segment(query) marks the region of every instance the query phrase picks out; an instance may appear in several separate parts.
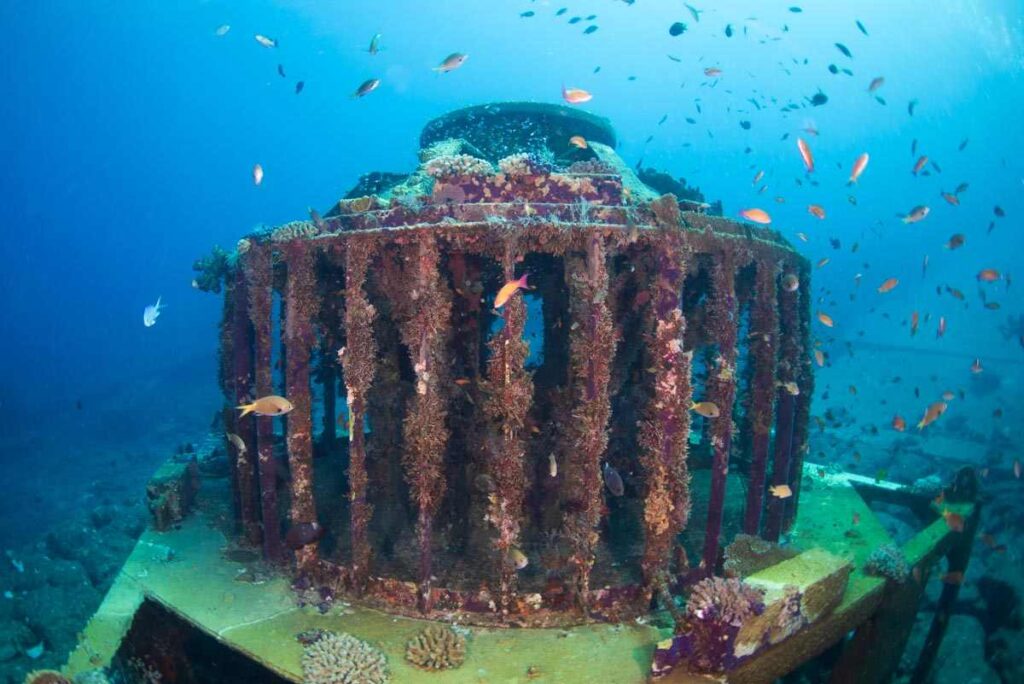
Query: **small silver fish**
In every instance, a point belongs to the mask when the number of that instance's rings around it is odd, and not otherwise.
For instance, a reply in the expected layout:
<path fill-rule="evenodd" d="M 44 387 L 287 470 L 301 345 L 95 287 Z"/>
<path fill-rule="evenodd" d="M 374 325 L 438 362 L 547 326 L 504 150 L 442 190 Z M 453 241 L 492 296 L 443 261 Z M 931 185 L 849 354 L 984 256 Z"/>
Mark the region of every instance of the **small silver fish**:
<path fill-rule="evenodd" d="M 380 79 L 368 79 L 361 84 L 353 95 L 354 98 L 360 98 L 377 89 L 381 83 Z"/>
<path fill-rule="evenodd" d="M 146 306 L 144 310 L 143 321 L 145 327 L 152 327 L 155 323 L 160 314 L 163 307 L 161 303 L 161 297 L 158 297 L 157 302 L 153 305 Z"/>
<path fill-rule="evenodd" d="M 368 50 L 369 54 L 376 55 L 380 50 L 380 42 L 383 34 L 377 33 L 372 38 Z"/>
<path fill-rule="evenodd" d="M 237 435 L 233 433 L 227 432 L 225 435 L 231 445 L 236 449 L 238 457 L 242 457 L 247 451 L 244 441 Z"/>
<path fill-rule="evenodd" d="M 462 66 L 468 58 L 468 55 L 456 52 L 449 55 L 438 66 L 433 68 L 434 71 L 441 73 L 445 73 L 450 72 Z"/>
<path fill-rule="evenodd" d="M 218 27 L 214 32 L 217 37 L 222 37 L 226 35 L 230 31 L 231 27 L 229 24 L 223 24 Z"/>
<path fill-rule="evenodd" d="M 554 454 L 552 452 L 549 456 L 549 475 L 553 478 L 557 477 L 558 473 L 558 468 L 557 461 Z"/>
<path fill-rule="evenodd" d="M 603 475 L 605 484 L 611 494 L 616 497 L 624 495 L 624 484 L 620 475 L 615 468 L 608 463 L 606 461 L 603 466 Z"/>
<path fill-rule="evenodd" d="M 261 45 L 268 48 L 276 48 L 278 44 L 277 40 L 268 37 L 261 34 L 255 34 L 254 39 Z"/>

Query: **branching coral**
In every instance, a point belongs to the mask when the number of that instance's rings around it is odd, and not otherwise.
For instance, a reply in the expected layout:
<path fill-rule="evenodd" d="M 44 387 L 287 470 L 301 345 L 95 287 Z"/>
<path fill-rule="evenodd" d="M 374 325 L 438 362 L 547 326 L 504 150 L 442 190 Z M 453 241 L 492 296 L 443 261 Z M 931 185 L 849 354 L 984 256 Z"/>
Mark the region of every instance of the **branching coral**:
<path fill-rule="evenodd" d="M 668 668 L 682 660 L 687 660 L 691 666 L 700 671 L 711 672 L 721 671 L 735 664 L 737 657 L 733 648 L 737 637 L 745 621 L 764 613 L 763 590 L 746 584 L 740 580 L 709 577 L 693 586 L 686 608 L 684 624 L 681 631 L 666 649 L 660 645 L 655 658 L 655 672 Z"/>
<path fill-rule="evenodd" d="M 406 654 L 406 659 L 417 668 L 434 671 L 457 668 L 463 664 L 466 656 L 466 638 L 451 629 L 440 625 L 430 625 L 407 643 Z"/>
<path fill-rule="evenodd" d="M 889 578 L 899 583 L 906 581 L 910 571 L 903 553 L 896 545 L 886 544 L 875 549 L 869 556 L 864 565 L 864 572 L 870 575 Z"/>
<path fill-rule="evenodd" d="M 686 615 L 689 620 L 714 621 L 738 627 L 746 619 L 763 611 L 763 590 L 749 585 L 738 579 L 733 578 L 725 579 L 717 577 L 709 577 L 694 585 L 686 607 Z"/>
<path fill-rule="evenodd" d="M 390 680 L 386 659 L 382 652 L 363 641 L 345 633 L 326 633 L 305 648 L 302 657 L 302 666 L 305 684 L 384 684 Z"/>
<path fill-rule="evenodd" d="M 488 175 L 494 173 L 494 168 L 488 161 L 465 154 L 443 155 L 432 159 L 425 163 L 424 168 L 426 173 L 436 179 L 444 179 L 459 176 Z"/>
<path fill-rule="evenodd" d="M 509 176 L 526 175 L 532 175 L 548 173 L 552 170 L 552 162 L 535 153 L 518 153 L 502 158 L 498 163 L 499 170 L 503 173 Z"/>
<path fill-rule="evenodd" d="M 228 254 L 218 246 L 214 246 L 210 255 L 196 260 L 191 268 L 198 273 L 193 281 L 196 288 L 205 292 L 220 293 L 223 285 L 230 275 L 231 267 Z"/>

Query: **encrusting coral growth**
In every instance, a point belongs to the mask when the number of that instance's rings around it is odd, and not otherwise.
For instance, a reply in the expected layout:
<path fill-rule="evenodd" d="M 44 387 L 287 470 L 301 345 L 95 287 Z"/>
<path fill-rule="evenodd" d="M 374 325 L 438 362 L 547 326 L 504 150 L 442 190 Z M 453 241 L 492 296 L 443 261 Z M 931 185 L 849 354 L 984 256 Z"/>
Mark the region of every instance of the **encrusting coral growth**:
<path fill-rule="evenodd" d="M 348 634 L 327 632 L 305 647 L 302 657 L 302 666 L 304 677 L 304 684 L 385 684 L 391 679 L 384 654 L 367 643 Z"/>
<path fill-rule="evenodd" d="M 422 632 L 407 643 L 405 659 L 418 668 L 433 671 L 457 668 L 463 664 L 466 656 L 466 638 L 449 628 L 439 625 L 429 625 Z"/>
<path fill-rule="evenodd" d="M 425 172 L 436 179 L 440 179 L 464 176 L 487 175 L 494 173 L 494 168 L 488 161 L 465 154 L 443 155 L 434 158 L 425 163 L 424 168 Z"/>
<path fill-rule="evenodd" d="M 891 579 L 899 583 L 906 581 L 910 571 L 903 553 L 896 545 L 888 544 L 879 547 L 870 554 L 864 565 L 865 574 Z"/>
<path fill-rule="evenodd" d="M 52 670 L 37 670 L 28 673 L 24 680 L 24 684 L 72 684 L 70 679 L 63 676 L 60 672 Z"/>
<path fill-rule="evenodd" d="M 708 577 L 693 586 L 686 606 L 684 622 L 675 638 L 658 644 L 651 670 L 656 675 L 663 674 L 684 660 L 693 670 L 703 672 L 720 672 L 736 664 L 738 657 L 734 651 L 737 636 L 745 622 L 763 613 L 765 608 L 763 591 L 739 580 Z"/>
<path fill-rule="evenodd" d="M 724 553 L 725 560 L 723 567 L 724 572 L 727 577 L 746 577 L 761 570 L 794 557 L 799 553 L 796 549 L 781 546 L 776 543 L 764 540 L 756 536 L 745 534 L 737 534 L 733 542 L 726 547 Z"/>

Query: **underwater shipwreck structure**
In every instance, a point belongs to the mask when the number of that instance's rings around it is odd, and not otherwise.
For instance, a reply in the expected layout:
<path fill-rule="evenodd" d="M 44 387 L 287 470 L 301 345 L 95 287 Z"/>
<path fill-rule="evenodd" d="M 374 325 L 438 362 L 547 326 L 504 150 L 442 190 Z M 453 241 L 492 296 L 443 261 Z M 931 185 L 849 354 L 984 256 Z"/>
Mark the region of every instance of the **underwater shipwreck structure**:
<path fill-rule="evenodd" d="M 595 654 L 552 681 L 635 681 L 657 675 L 681 681 L 707 674 L 738 682 L 768 682 L 844 641 L 846 634 L 881 613 L 893 595 L 913 614 L 922 587 L 865 575 L 862 561 L 888 537 L 865 503 L 873 497 L 914 506 L 927 526 L 905 562 L 925 572 L 952 549 L 964 565 L 978 507 L 967 498 L 946 497 L 968 520 L 966 533 L 952 536 L 926 498 L 887 484 L 806 464 L 812 390 L 809 265 L 777 232 L 713 216 L 699 192 L 680 181 L 671 195 L 650 188 L 615 154 L 616 134 L 605 120 L 566 107 L 510 102 L 458 110 L 428 123 L 421 136 L 418 168 L 411 174 L 371 173 L 326 213 L 243 237 L 233 255 L 217 252 L 197 264 L 197 288 L 225 292 L 219 367 L 228 444 L 219 439 L 214 451 L 230 456 L 221 519 L 230 547 L 257 550 L 228 558 L 271 569 L 275 584 L 247 586 L 246 611 L 268 599 L 274 585 L 282 603 L 261 618 L 237 619 L 244 626 L 280 619 L 294 600 L 327 617 L 336 603 L 370 614 L 451 623 L 522 641 L 522 659 L 538 634 L 558 661 L 550 635 L 589 634 L 600 623 L 628 626 L 619 644 L 588 647 L 625 658 L 605 672 Z M 143 594 L 217 638 L 238 634 L 232 646 L 286 680 L 295 675 L 300 644 L 284 655 L 253 632 L 219 623 L 232 610 L 219 604 L 215 616 L 178 589 L 152 589 L 171 570 L 147 568 Z M 832 681 L 884 681 L 897 661 L 910 626 L 895 618 L 853 637 Z M 196 463 L 177 464 L 150 488 L 158 528 L 176 525 L 193 494 Z M 276 393 L 295 407 L 284 417 L 240 415 L 235 406 Z M 527 678 L 557 674 L 540 654 L 508 671 Z M 493 305 L 499 288 L 526 275 L 528 284 L 497 310 Z M 853 654 L 884 642 L 891 654 L 869 667 Z M 851 515 L 864 521 L 851 537 L 836 521 Z M 359 620 L 350 615 L 340 631 L 358 633 Z M 637 672 L 635 648 L 651 659 Z M 796 524 L 800 539 L 780 546 Z"/>

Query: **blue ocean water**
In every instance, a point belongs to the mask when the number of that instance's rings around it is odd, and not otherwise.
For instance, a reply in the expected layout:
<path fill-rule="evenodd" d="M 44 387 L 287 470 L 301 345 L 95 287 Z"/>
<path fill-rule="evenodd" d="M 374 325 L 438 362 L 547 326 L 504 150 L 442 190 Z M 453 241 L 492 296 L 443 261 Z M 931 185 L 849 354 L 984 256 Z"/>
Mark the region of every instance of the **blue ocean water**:
<path fill-rule="evenodd" d="M 756 206 L 813 262 L 830 261 L 814 271 L 815 308 L 834 317 L 834 328 L 814 327 L 828 361 L 819 372 L 813 414 L 840 416 L 812 445 L 813 456 L 909 481 L 971 462 L 1008 481 L 1024 429 L 1024 318 L 1015 278 L 1024 248 L 1020 217 L 1024 215 L 1024 6 L 1012 0 L 805 3 L 707 2 L 697 18 L 676 0 L 589 0 L 564 4 L 542 0 L 345 3 L 337 2 L 137 2 L 0 3 L 0 228 L 0 483 L 0 549 L 29 546 L 59 522 L 97 504 L 106 485 L 120 497 L 137 496 L 148 473 L 178 445 L 207 428 L 221 401 L 215 383 L 218 299 L 193 289 L 191 263 L 216 243 L 228 248 L 252 228 L 306 217 L 308 205 L 326 210 L 368 170 L 412 170 L 422 124 L 452 108 L 507 99 L 560 103 L 563 84 L 594 94 L 582 108 L 612 120 L 624 159 L 680 176 L 723 204 L 727 217 Z M 901 414 L 912 429 L 926 406 L 944 391 L 961 392 L 944 418 L 985 439 L 972 451 L 945 454 L 947 461 L 900 461 L 884 443 L 857 441 Z M 1019 508 L 1013 526 L 998 531 L 1019 560 L 1024 531 Z M 452 51 L 470 56 L 463 67 L 443 75 L 430 70 Z M 871 160 L 855 188 L 845 184 L 855 159 L 866 151 Z M 154 327 L 142 326 L 142 312 L 160 296 L 166 307 Z M 795 143 L 808 140 L 817 162 L 808 178 Z M 920 204 L 931 208 L 927 219 L 907 225 L 898 219 Z M 382 80 L 379 89 L 361 99 L 350 96 L 369 77 Z M 257 32 L 279 41 L 276 48 L 263 47 L 252 38 Z M 919 332 L 911 337 L 908 320 L 915 310 L 922 317 Z M 995 283 L 977 280 L 983 268 L 1000 271 Z M 266 171 L 260 187 L 250 177 L 255 162 Z M 957 207 L 942 198 L 964 183 Z M 889 277 L 900 281 L 888 294 L 875 291 Z M 945 247 L 958 232 L 967 240 L 959 250 Z M 824 221 L 807 212 L 809 203 L 826 208 Z M 366 50 L 377 32 L 382 36 L 378 55 Z M 921 174 L 911 172 L 921 154 L 930 157 Z M 822 107 L 809 104 L 819 91 L 829 99 Z M 687 24 L 678 37 L 668 31 L 675 21 Z"/>

